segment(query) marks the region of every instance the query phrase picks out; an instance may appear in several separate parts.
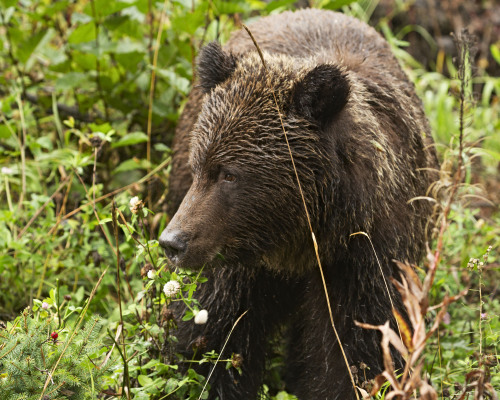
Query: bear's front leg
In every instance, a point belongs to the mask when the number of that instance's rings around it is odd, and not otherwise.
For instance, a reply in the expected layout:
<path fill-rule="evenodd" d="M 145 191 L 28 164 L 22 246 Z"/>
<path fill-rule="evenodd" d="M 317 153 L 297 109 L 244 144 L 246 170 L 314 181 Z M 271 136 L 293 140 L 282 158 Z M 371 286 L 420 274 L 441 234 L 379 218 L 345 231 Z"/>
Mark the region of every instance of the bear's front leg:
<path fill-rule="evenodd" d="M 397 333 L 397 326 L 390 312 L 391 304 L 385 293 L 385 287 L 381 286 L 377 280 L 362 284 L 353 279 L 350 281 L 340 274 L 341 268 L 336 267 L 329 270 L 325 274 L 328 284 L 328 289 L 335 327 L 347 359 L 347 363 L 343 355 L 331 323 L 323 285 L 318 271 L 313 271 L 300 294 L 301 304 L 292 324 L 286 375 L 287 389 L 301 400 L 357 400 L 355 390 L 348 369 L 352 371 L 355 385 L 361 387 L 364 381 L 371 379 L 384 370 L 381 346 L 381 336 L 378 331 L 364 329 L 356 325 L 356 321 L 382 326 L 389 319 L 393 328 Z M 392 355 L 395 367 L 402 370 L 404 363 L 400 354 L 394 351 Z M 391 295 L 400 313 L 405 314 L 399 297 L 393 289 Z"/>
<path fill-rule="evenodd" d="M 194 296 L 200 302 L 200 306 L 208 311 L 208 321 L 202 325 L 196 325 L 193 320 L 184 322 L 180 320 L 185 310 L 180 303 L 177 309 L 176 316 L 179 323 L 178 330 L 174 333 L 179 340 L 178 351 L 189 359 L 193 357 L 193 347 L 201 343 L 205 348 L 197 350 L 197 359 L 204 352 L 212 350 L 220 354 L 228 336 L 234 327 L 223 353 L 220 359 L 225 360 L 233 358 L 241 373 L 233 366 L 226 370 L 226 361 L 218 363 L 209 380 L 210 388 L 209 399 L 232 400 L 255 399 L 262 385 L 268 339 L 293 313 L 295 297 L 293 294 L 296 283 L 291 279 L 279 276 L 262 268 L 234 265 L 214 268 L 204 273 L 208 278 L 207 282 L 200 285 Z M 193 368 L 206 377 L 213 368 L 213 363 L 205 363 Z M 243 315 L 235 327 L 235 322 Z"/>

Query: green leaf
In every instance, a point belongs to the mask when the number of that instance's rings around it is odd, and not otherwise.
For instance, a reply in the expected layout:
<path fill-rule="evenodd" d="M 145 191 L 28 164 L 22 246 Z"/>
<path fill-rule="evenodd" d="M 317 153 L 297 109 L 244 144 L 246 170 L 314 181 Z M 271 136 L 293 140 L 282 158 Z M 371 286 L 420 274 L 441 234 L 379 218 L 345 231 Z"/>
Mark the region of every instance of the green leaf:
<path fill-rule="evenodd" d="M 68 43 L 77 44 L 92 41 L 96 39 L 96 31 L 94 21 L 78 26 L 69 36 L 68 39 Z"/>
<path fill-rule="evenodd" d="M 80 87 L 82 83 L 91 79 L 87 74 L 79 72 L 70 72 L 63 75 L 56 80 L 55 86 L 57 90 L 63 90 L 63 91 L 72 89 Z"/>
<path fill-rule="evenodd" d="M 265 8 L 266 12 L 270 12 L 283 7 L 287 7 L 295 2 L 295 0 L 273 0 L 275 1 L 270 1 L 266 6 Z"/>
<path fill-rule="evenodd" d="M 170 151 L 170 148 L 166 145 L 163 143 L 156 143 L 154 146 L 154 150 L 160 152 L 166 152 Z"/>
<path fill-rule="evenodd" d="M 191 84 L 191 82 L 187 79 L 181 76 L 180 76 L 170 69 L 157 69 L 158 76 L 165 77 L 170 87 L 184 94 L 188 94 Z"/>
<path fill-rule="evenodd" d="M 117 42 L 114 52 L 118 54 L 126 54 L 134 52 L 146 53 L 146 49 L 144 45 L 141 43 L 136 41 L 132 41 L 127 37 Z"/>
<path fill-rule="evenodd" d="M 30 36 L 29 38 L 18 45 L 16 49 L 16 54 L 20 62 L 26 63 L 40 42 L 44 37 L 48 31 L 42 31 Z"/>
<path fill-rule="evenodd" d="M 336 10 L 344 6 L 346 6 L 358 0 L 329 0 L 331 1 L 326 1 L 325 4 L 322 4 L 321 8 L 329 10 Z"/>
<path fill-rule="evenodd" d="M 17 0 L 0 0 L 0 4 L 4 10 L 10 7 L 14 7 L 18 2 Z"/>
<path fill-rule="evenodd" d="M 212 4 L 213 4 L 215 10 L 217 15 L 226 14 L 242 13 L 243 12 L 248 11 L 249 7 L 245 2 L 239 1 L 230 1 L 214 0 Z"/>
<path fill-rule="evenodd" d="M 200 7 L 193 12 L 183 14 L 173 17 L 171 21 L 173 30 L 180 32 L 184 32 L 192 36 L 198 28 L 203 25 L 205 18 L 205 11 Z"/>
<path fill-rule="evenodd" d="M 113 143 L 111 147 L 114 148 L 132 145 L 140 143 L 147 142 L 148 138 L 146 134 L 142 132 L 133 132 L 126 135 L 119 140 L 117 142 Z"/>
<path fill-rule="evenodd" d="M 97 18 L 103 18 L 120 11 L 131 6 L 130 2 L 123 1 L 109 0 L 94 0 L 94 7 Z M 89 15 L 93 15 L 92 6 L 90 1 L 85 8 L 85 13 Z"/>
<path fill-rule="evenodd" d="M 0 124 L 0 138 L 1 138 L 5 139 L 10 137 L 11 135 L 11 133 L 7 125 L 3 124 Z"/>
<path fill-rule="evenodd" d="M 135 158 L 124 161 L 113 171 L 115 175 L 116 174 L 120 172 L 124 172 L 133 170 L 138 169 L 147 169 L 150 164 L 145 160 L 133 159 Z"/>
<path fill-rule="evenodd" d="M 138 379 L 140 385 L 144 387 L 149 386 L 153 384 L 153 379 L 149 377 L 146 375 L 139 375 L 137 379 Z"/>

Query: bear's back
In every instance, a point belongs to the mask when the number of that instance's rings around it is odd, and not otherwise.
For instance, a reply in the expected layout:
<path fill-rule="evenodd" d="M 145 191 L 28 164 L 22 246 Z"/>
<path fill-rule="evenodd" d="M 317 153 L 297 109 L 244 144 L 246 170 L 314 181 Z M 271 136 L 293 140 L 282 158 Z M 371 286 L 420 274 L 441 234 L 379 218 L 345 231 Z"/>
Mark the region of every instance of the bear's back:
<path fill-rule="evenodd" d="M 294 12 L 290 11 L 262 18 L 248 26 L 261 50 L 276 54 L 284 54 L 299 58 L 314 58 L 319 63 L 332 63 L 343 66 L 347 69 L 365 76 L 372 76 L 373 72 L 389 70 L 398 79 L 407 80 L 386 41 L 371 27 L 365 23 L 347 15 L 335 12 L 315 9 L 307 9 Z M 224 49 L 237 55 L 243 55 L 250 51 L 255 51 L 255 46 L 246 31 L 240 30 L 232 34 Z"/>

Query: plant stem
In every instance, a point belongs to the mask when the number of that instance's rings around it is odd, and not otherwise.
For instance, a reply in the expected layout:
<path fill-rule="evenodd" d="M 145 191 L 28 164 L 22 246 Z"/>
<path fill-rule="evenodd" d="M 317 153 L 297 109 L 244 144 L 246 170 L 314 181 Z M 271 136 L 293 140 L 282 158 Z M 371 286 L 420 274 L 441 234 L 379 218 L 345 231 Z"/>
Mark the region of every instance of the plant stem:
<path fill-rule="evenodd" d="M 483 303 L 482 296 L 482 284 L 483 286 L 482 275 L 483 267 L 480 265 L 478 265 L 479 279 L 479 363 L 481 366 L 483 357 L 482 342 L 483 341 L 482 326 Z"/>
<path fill-rule="evenodd" d="M 121 335 L 123 348 L 123 364 L 124 368 L 123 383 L 123 389 L 126 394 L 128 399 L 130 399 L 130 380 L 127 357 L 126 348 L 125 338 L 123 334 L 123 330 L 124 326 L 123 317 L 121 295 L 120 267 L 120 259 L 119 238 L 118 231 L 117 210 L 115 202 L 113 198 L 112 205 L 112 217 L 114 234 L 115 238 L 116 248 L 116 273 L 117 289 L 119 310 L 120 322 L 122 327 L 122 331 Z"/>

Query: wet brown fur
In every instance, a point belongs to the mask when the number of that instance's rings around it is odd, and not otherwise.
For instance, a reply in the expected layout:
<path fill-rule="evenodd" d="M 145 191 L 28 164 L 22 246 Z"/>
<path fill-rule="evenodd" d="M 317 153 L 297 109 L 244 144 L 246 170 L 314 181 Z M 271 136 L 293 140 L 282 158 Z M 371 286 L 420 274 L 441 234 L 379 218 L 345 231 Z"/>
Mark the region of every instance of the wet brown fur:
<path fill-rule="evenodd" d="M 196 295 L 209 314 L 208 325 L 181 324 L 179 330 L 180 350 L 188 352 L 192 342 L 200 335 L 206 336 L 210 349 L 220 350 L 234 320 L 246 310 L 250 310 L 233 333 L 226 356 L 233 352 L 243 355 L 242 376 L 233 369 L 218 368 L 211 383 L 210 399 L 254 399 L 262 383 L 266 356 L 266 341 L 280 326 L 288 326 L 287 388 L 301 399 L 355 399 L 354 393 L 330 323 L 306 217 L 273 96 L 277 98 L 318 243 L 336 324 L 351 365 L 368 364 L 370 378 L 383 369 L 378 334 L 355 327 L 353 320 L 379 324 L 392 319 L 391 306 L 373 250 L 365 237 L 349 235 L 360 230 L 370 235 L 386 278 L 397 274 L 392 259 L 418 262 L 423 253 L 431 207 L 427 201 L 410 201 L 415 197 L 425 195 L 434 175 L 429 171 L 437 166 L 429 126 L 413 86 L 396 62 L 387 43 L 371 28 L 357 20 L 334 12 L 307 10 L 264 18 L 250 26 L 268 66 L 265 70 L 246 31 L 234 33 L 222 52 L 214 43 L 201 52 L 199 63 L 200 84 L 194 88 L 177 127 L 170 187 L 170 208 L 176 213 L 163 235 L 176 233 L 188 247 L 178 259 L 180 266 L 199 267 L 206 263 L 209 280 Z M 400 297 L 390 288 L 397 308 L 403 311 Z M 235 182 L 224 180 L 228 175 L 236 176 Z"/>

